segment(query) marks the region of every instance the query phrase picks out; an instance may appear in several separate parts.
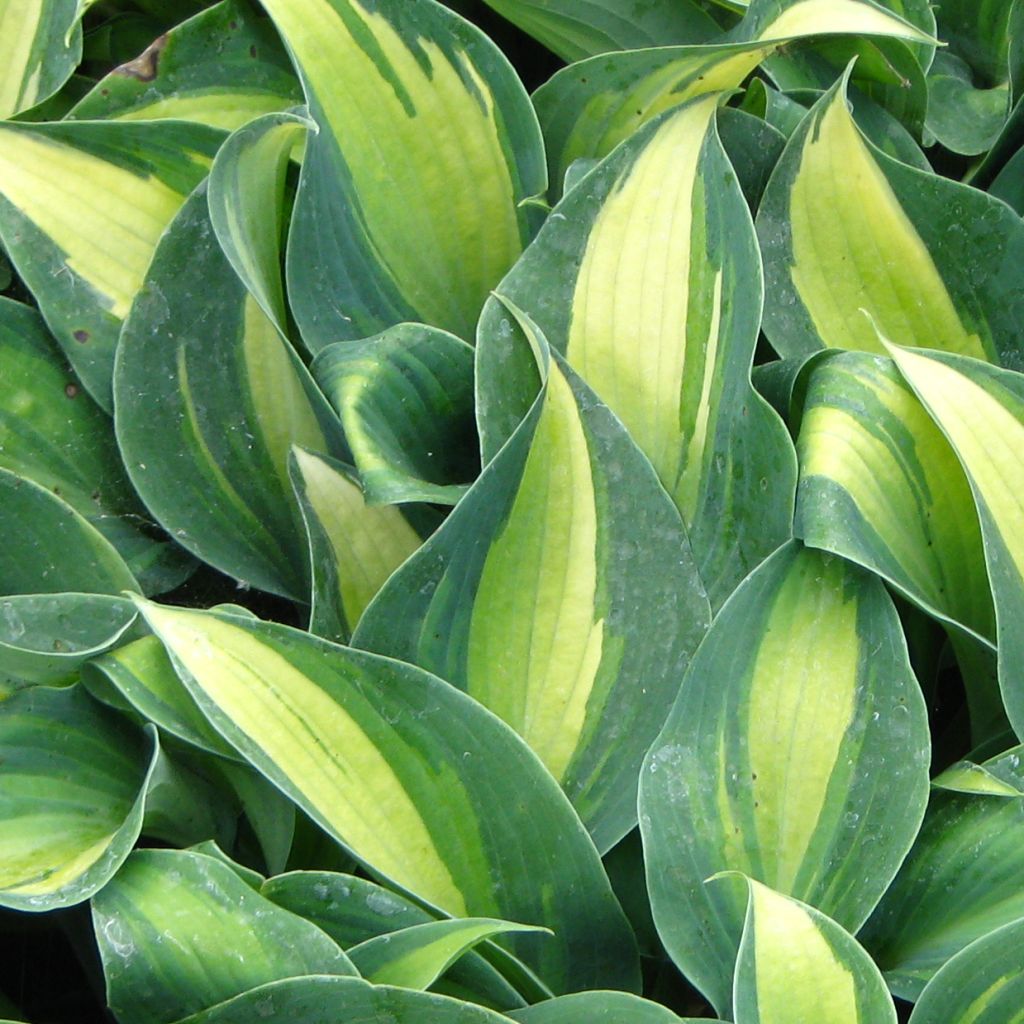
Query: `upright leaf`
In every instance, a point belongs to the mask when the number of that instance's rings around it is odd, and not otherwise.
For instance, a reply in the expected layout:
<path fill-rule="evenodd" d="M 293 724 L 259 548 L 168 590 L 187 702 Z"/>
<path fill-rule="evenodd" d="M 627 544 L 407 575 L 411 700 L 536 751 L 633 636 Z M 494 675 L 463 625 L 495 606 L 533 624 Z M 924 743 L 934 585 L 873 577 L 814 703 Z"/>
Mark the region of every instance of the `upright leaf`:
<path fill-rule="evenodd" d="M 820 909 L 850 931 L 856 931 L 881 897 L 916 835 L 926 804 L 929 742 L 925 704 L 912 673 L 896 611 L 879 580 L 839 559 L 790 543 L 753 572 L 722 609 L 692 663 L 669 721 L 652 747 L 641 778 L 640 819 L 654 919 L 668 951 L 684 973 L 728 1016 L 731 978 L 743 920 L 744 901 L 735 885 L 704 885 L 715 871 L 734 869 Z"/>
<path fill-rule="evenodd" d="M 749 377 L 761 313 L 762 281 L 756 241 L 747 206 L 714 127 L 717 97 L 702 97 L 646 127 L 599 166 L 557 206 L 533 244 L 498 289 L 533 318 L 552 344 L 618 417 L 650 462 L 682 515 L 712 606 L 718 608 L 738 582 L 789 535 L 796 464 L 784 426 L 752 388 Z M 479 351 L 480 391 L 506 387 L 506 347 L 492 342 Z"/>
<path fill-rule="evenodd" d="M 635 786 L 644 752 L 665 719 L 690 655 L 708 627 L 709 611 L 680 519 L 649 464 L 611 413 L 546 344 L 527 320 L 545 384 L 525 419 L 435 535 L 386 584 L 365 615 L 353 643 L 417 664 L 447 679 L 499 715 L 523 737 L 562 786 L 603 852 L 635 825 Z M 507 322 L 479 342 L 481 351 L 512 329 L 512 314 Z"/>
<path fill-rule="evenodd" d="M 414 667 L 336 646 L 282 626 L 216 613 L 163 608 L 146 603 L 145 618 L 171 652 L 182 678 L 218 730 L 318 823 L 373 871 L 449 914 L 496 917 L 551 927 L 554 937 L 527 935 L 502 940 L 556 991 L 610 981 L 627 988 L 637 984 L 637 957 L 631 934 L 590 841 L 556 785 L 513 733 L 462 693 Z"/>
<path fill-rule="evenodd" d="M 874 326 L 897 344 L 926 346 L 1024 368 L 1024 351 L 1017 328 L 1024 311 L 1024 224 L 1007 206 L 978 190 L 908 166 L 878 151 L 860 132 L 847 109 L 843 80 L 816 103 L 789 143 L 766 192 L 756 220 L 767 274 L 764 331 L 782 357 L 802 355 L 827 347 L 885 353 Z"/>
<path fill-rule="evenodd" d="M 117 437 L 130 478 L 152 513 L 180 544 L 214 566 L 260 588 L 304 600 L 308 599 L 308 554 L 303 523 L 288 473 L 288 456 L 293 443 L 321 452 L 346 453 L 340 425 L 300 361 L 246 290 L 224 256 L 210 225 L 205 188 L 194 193 L 162 240 L 134 311 L 126 324 L 118 352 L 115 379 Z"/>
<path fill-rule="evenodd" d="M 82 8 L 80 0 L 0 0 L 0 119 L 6 119 L 38 104 L 56 92 L 71 75 L 82 58 L 82 33 L 78 23 Z"/>
<path fill-rule="evenodd" d="M 579 1024 L 582 1020 L 592 1024 L 698 1024 L 697 1019 L 680 1018 L 664 1006 L 624 993 L 601 991 L 594 991 L 573 994 L 545 1001 L 511 1013 L 511 1017 L 522 1024 Z M 704 1024 L 721 1024 L 703 1018 Z"/>
<path fill-rule="evenodd" d="M 111 411 L 111 374 L 118 333 L 142 284 L 160 237 L 188 195 L 206 174 L 222 134 L 204 126 L 175 123 L 131 124 L 86 122 L 42 125 L 7 123 L 0 125 L 0 238 L 19 274 L 33 294 L 46 321 L 88 391 L 105 410 Z"/>

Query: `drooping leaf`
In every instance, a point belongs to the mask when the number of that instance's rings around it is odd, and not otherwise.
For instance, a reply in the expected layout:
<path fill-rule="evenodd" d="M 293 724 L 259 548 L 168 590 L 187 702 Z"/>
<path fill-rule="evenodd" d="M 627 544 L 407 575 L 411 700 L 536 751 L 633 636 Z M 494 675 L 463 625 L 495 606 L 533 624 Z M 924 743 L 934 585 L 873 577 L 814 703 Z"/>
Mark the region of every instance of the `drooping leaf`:
<path fill-rule="evenodd" d="M 0 125 L 0 238 L 21 278 L 31 290 L 48 325 L 90 394 L 108 413 L 111 408 L 111 374 L 118 333 L 142 284 L 159 238 L 189 194 L 207 172 L 222 133 L 198 124 L 81 122 L 43 125 L 7 123 Z"/>
<path fill-rule="evenodd" d="M 474 418 L 473 350 L 467 343 L 444 331 L 418 324 L 400 324 L 370 339 L 332 344 L 321 351 L 311 369 L 341 418 L 368 501 L 375 504 L 419 501 L 455 505 L 478 472 Z"/>
<path fill-rule="evenodd" d="M 218 613 L 179 610 L 144 604 L 146 620 L 168 648 L 184 682 L 217 729 L 318 823 L 372 870 L 451 915 L 496 917 L 551 927 L 555 936 L 515 936 L 502 940 L 556 991 L 614 981 L 624 987 L 636 985 L 637 958 L 633 939 L 588 837 L 556 786 L 513 733 L 466 696 L 417 668 L 331 644 L 285 627 Z"/>
<path fill-rule="evenodd" d="M 619 418 L 650 462 L 682 515 L 712 607 L 718 608 L 740 579 L 790 535 L 795 472 L 794 454 L 783 424 L 752 389 L 749 377 L 761 311 L 761 268 L 750 214 L 713 125 L 718 99 L 701 97 L 647 126 L 597 168 L 557 206 L 531 247 L 501 284 L 498 291 L 533 317 L 550 342 Z M 480 392 L 507 388 L 506 346 L 479 343 Z"/>
<path fill-rule="evenodd" d="M 1024 771 L 1020 770 L 1024 751 L 1018 746 L 969 769 L 961 765 L 948 783 L 937 778 L 923 826 L 905 863 L 864 929 L 862 940 L 882 969 L 893 993 L 914 1001 L 935 972 L 960 951 L 993 930 L 1024 917 L 1024 897 L 1019 882 L 1024 865 Z"/>
<path fill-rule="evenodd" d="M 747 879 L 748 904 L 735 972 L 734 997 L 736 1024 L 788 1024 L 795 1021 L 815 1021 L 821 1024 L 897 1024 L 896 1010 L 878 968 L 849 932 L 815 908 L 785 896 L 751 879 Z"/>
<path fill-rule="evenodd" d="M 200 853 L 178 850 L 137 850 L 92 902 L 93 923 L 106 978 L 108 1005 L 122 1024 L 169 1024 L 268 982 L 305 975 L 358 975 L 353 964 L 337 944 L 314 925 L 264 899 L 223 862 Z"/>
<path fill-rule="evenodd" d="M 104 886 L 128 855 L 141 831 L 147 788 L 157 762 L 155 734 L 145 737 L 113 712 L 92 701 L 78 686 L 60 690 L 35 686 L 0 701 L 0 906 L 26 911 L 44 911 L 83 902 Z"/>
<path fill-rule="evenodd" d="M 200 188 L 189 200 L 162 240 L 119 345 L 115 376 L 117 436 L 129 477 L 152 513 L 182 546 L 216 567 L 258 587 L 305 601 L 308 597 L 308 552 L 301 514 L 288 476 L 288 455 L 293 444 L 344 456 L 346 450 L 339 423 L 304 367 L 238 279 L 219 246 L 210 225 L 205 189 Z"/>
<path fill-rule="evenodd" d="M 926 353 L 890 348 L 895 363 L 950 442 L 962 464 L 973 491 L 980 517 L 987 567 L 995 604 L 1000 686 L 1007 715 L 1018 735 L 1024 734 L 1024 631 L 1019 627 L 1024 615 L 1024 505 L 1017 482 L 1024 467 L 1024 377 L 1013 371 L 999 369 L 979 361 L 937 352 Z"/>
<path fill-rule="evenodd" d="M 305 521 L 310 543 L 312 590 L 310 632 L 340 642 L 347 640 L 366 607 L 392 573 L 421 546 L 422 540 L 396 506 L 369 506 L 351 471 L 339 463 L 296 446 L 292 451 L 289 463 L 293 484 Z"/>
<path fill-rule="evenodd" d="M 1024 966 L 1021 961 L 1021 950 L 1024 945 L 1024 917 L 992 931 L 963 949 L 940 969 L 921 993 L 910 1019 L 911 1024 L 1015 1024 L 1021 1019 L 1021 1008 L 1024 1004 Z"/>
<path fill-rule="evenodd" d="M 517 730 L 561 784 L 601 851 L 607 850 L 635 825 L 635 790 L 641 759 L 671 706 L 689 658 L 708 626 L 709 609 L 679 516 L 648 463 L 610 411 L 546 344 L 528 319 L 521 322 L 530 335 L 503 341 L 517 319 L 509 313 L 479 341 L 479 350 L 507 344 L 513 352 L 533 349 L 545 383 L 524 420 L 439 530 L 387 583 L 365 614 L 352 643 L 424 667 L 469 693 Z"/>
<path fill-rule="evenodd" d="M 366 879 L 334 872 L 305 871 L 291 873 L 268 879 L 261 889 L 263 895 L 287 909 L 312 921 L 346 949 L 371 939 L 435 920 L 431 915 L 407 898 Z M 432 986 L 436 991 L 480 1003 L 493 1009 L 506 1010 L 524 1005 L 523 997 L 479 953 L 472 951 L 463 956 Z"/>
<path fill-rule="evenodd" d="M 485 0 L 491 7 L 567 61 L 578 61 L 604 52 L 685 43 L 701 43 L 722 34 L 719 25 L 695 0 L 678 0 L 670 4 L 645 4 L 630 0 L 538 0 Z"/>
<path fill-rule="evenodd" d="M 764 332 L 782 357 L 806 355 L 825 346 L 885 353 L 874 326 L 896 343 L 928 346 L 1017 367 L 1024 367 L 1024 351 L 1017 327 L 1024 310 L 1024 223 L 1004 204 L 968 186 L 914 169 L 877 151 L 858 130 L 846 107 L 844 82 L 840 81 L 815 105 L 789 143 L 763 199 L 756 221 L 767 275 Z"/>
<path fill-rule="evenodd" d="M 927 43 L 928 35 L 868 0 L 752 0 L 742 21 L 723 39 L 704 46 L 665 46 L 600 55 L 574 64 L 558 73 L 535 93 L 534 101 L 547 143 L 550 180 L 557 185 L 573 161 L 582 157 L 604 157 L 643 124 L 667 110 L 697 96 L 736 88 L 766 57 L 790 40 L 835 33 L 891 37 Z"/>
<path fill-rule="evenodd" d="M 0 119 L 6 119 L 38 104 L 59 90 L 81 60 L 82 50 L 82 36 L 79 20 L 82 5 L 76 0 L 0 0 Z"/>
<path fill-rule="evenodd" d="M 273 27 L 245 0 L 222 0 L 160 36 L 138 57 L 118 67 L 99 81 L 69 114 L 69 120 L 143 120 L 176 119 L 196 122 L 231 131 L 257 116 L 301 103 L 303 94 Z"/>
<path fill-rule="evenodd" d="M 737 885 L 704 885 L 713 872 L 734 869 L 820 909 L 850 931 L 856 931 L 879 900 L 914 840 L 927 800 L 929 745 L 926 706 L 910 667 L 896 612 L 880 580 L 840 559 L 790 543 L 753 572 L 722 609 L 692 663 L 672 714 L 645 762 L 640 789 L 640 819 L 654 919 L 667 950 L 684 973 L 728 1016 L 733 968 L 743 920 L 744 901 Z"/>

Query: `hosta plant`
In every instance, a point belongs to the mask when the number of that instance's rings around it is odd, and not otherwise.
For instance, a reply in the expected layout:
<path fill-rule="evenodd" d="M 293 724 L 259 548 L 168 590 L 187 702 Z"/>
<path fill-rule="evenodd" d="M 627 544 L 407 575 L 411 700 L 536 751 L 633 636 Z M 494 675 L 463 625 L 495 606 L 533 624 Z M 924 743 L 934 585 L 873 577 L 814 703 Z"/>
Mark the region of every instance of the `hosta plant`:
<path fill-rule="evenodd" d="M 174 0 L 0 0 L 0 854 L 0 1015 L 11 1021 L 140 1024 L 668 1024 L 711 1019 L 739 1024 L 1012 1024 L 1024 1003 L 1024 7 L 1012 0 L 451 0 Z"/>

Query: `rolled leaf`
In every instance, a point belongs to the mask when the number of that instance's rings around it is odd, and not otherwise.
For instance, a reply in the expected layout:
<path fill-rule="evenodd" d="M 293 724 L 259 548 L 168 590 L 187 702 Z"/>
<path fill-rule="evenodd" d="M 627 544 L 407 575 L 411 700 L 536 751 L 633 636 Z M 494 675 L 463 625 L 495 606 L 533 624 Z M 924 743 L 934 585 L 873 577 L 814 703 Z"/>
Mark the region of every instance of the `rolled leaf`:
<path fill-rule="evenodd" d="M 69 114 L 69 120 L 143 120 L 176 119 L 197 122 L 231 132 L 255 117 L 303 102 L 301 89 L 282 46 L 271 25 L 245 0 L 224 0 L 188 19 L 157 39 L 142 54 L 103 77 Z"/>
<path fill-rule="evenodd" d="M 170 1024 L 262 984 L 307 974 L 356 975 L 355 967 L 336 943 L 312 924 L 264 899 L 223 862 L 199 853 L 177 850 L 138 850 L 131 855 L 110 884 L 92 900 L 93 922 L 106 979 L 108 1004 L 122 1024 Z"/>
<path fill-rule="evenodd" d="M 817 1021 L 830 1024 L 897 1024 L 896 1010 L 878 969 L 857 941 L 839 925 L 813 907 L 786 897 L 748 878 L 748 907 L 736 966 L 734 994 L 735 1024 L 789 1024 L 794 1021 Z"/>
<path fill-rule="evenodd" d="M 712 606 L 717 609 L 739 581 L 789 536 L 796 464 L 784 426 L 752 388 L 749 377 L 759 326 L 762 296 L 760 262 L 750 214 L 713 124 L 719 98 L 701 97 L 643 129 L 608 158 L 557 206 L 535 241 L 499 287 L 499 292 L 534 318 L 541 331 L 622 422 L 647 457 L 682 515 Z M 479 343 L 479 392 L 506 387 L 505 346 Z M 485 315 L 480 331 L 500 337 Z"/>
<path fill-rule="evenodd" d="M 188 195 L 206 174 L 222 134 L 202 125 L 82 122 L 44 125 L 6 123 L 0 126 L 0 238 L 19 274 L 33 294 L 48 325 L 90 394 L 107 412 L 111 410 L 111 374 L 118 333 L 142 284 L 160 237 Z"/>
<path fill-rule="evenodd" d="M 211 227 L 204 188 L 194 193 L 162 240 L 140 296 L 121 338 L 115 375 L 116 431 L 128 474 L 151 512 L 182 546 L 219 569 L 253 585 L 303 601 L 308 599 L 308 555 L 304 526 L 286 467 L 292 444 L 344 456 L 346 450 L 339 423 L 299 360 L 242 284 L 222 253 Z"/>
<path fill-rule="evenodd" d="M 691 665 L 672 713 L 646 760 L 640 786 L 640 820 L 654 920 L 670 956 L 724 1016 L 729 1016 L 731 982 L 745 905 L 737 885 L 704 885 L 715 871 L 734 869 L 820 909 L 851 932 L 860 927 L 884 892 L 914 840 L 926 806 L 930 747 L 925 703 L 912 672 L 897 614 L 879 579 L 843 561 L 793 543 L 785 546 L 750 575 L 720 612 Z"/>
<path fill-rule="evenodd" d="M 1024 224 L 1006 205 L 968 186 L 912 168 L 881 153 L 861 135 L 847 108 L 843 80 L 817 102 L 789 143 L 758 210 L 757 224 L 766 272 L 765 333 L 782 357 L 807 354 L 824 347 L 852 349 L 885 354 L 876 329 L 898 344 L 936 348 L 1018 368 L 1024 367 L 1024 347 L 1020 344 L 1018 327 L 1024 308 Z"/>
<path fill-rule="evenodd" d="M 453 916 L 485 916 L 550 926 L 555 936 L 516 936 L 502 940 L 556 991 L 613 979 L 625 988 L 637 983 L 637 959 L 633 940 L 594 849 L 567 802 L 524 744 L 507 728 L 459 691 L 414 667 L 337 646 L 288 628 L 214 612 L 185 611 L 145 604 L 145 618 L 169 650 L 183 680 L 218 731 L 319 824 L 376 873 Z"/>
<path fill-rule="evenodd" d="M 146 791 L 158 759 L 154 733 L 144 736 L 121 717 L 93 701 L 78 687 L 60 690 L 38 687 L 14 694 L 0 704 L 0 905 L 22 911 L 44 911 L 83 902 L 105 885 L 131 851 L 142 827 Z"/>
<path fill-rule="evenodd" d="M 313 372 L 342 421 L 368 501 L 373 504 L 418 501 L 455 505 L 479 470 L 474 425 L 473 348 L 451 334 L 419 324 L 400 324 L 371 339 L 327 345 L 314 362 Z"/>
<path fill-rule="evenodd" d="M 314 352 L 339 339 L 366 337 L 402 321 L 422 321 L 468 339 L 486 297 L 528 241 L 532 216 L 520 203 L 546 189 L 543 149 L 535 116 L 523 87 L 499 51 L 479 30 L 431 0 L 269 0 L 265 5 L 294 57 L 318 131 L 308 143 L 288 244 L 288 287 L 293 310 L 306 345 Z"/>
<path fill-rule="evenodd" d="M 527 320 L 545 383 L 527 416 L 436 534 L 391 578 L 369 608 L 352 643 L 424 667 L 466 691 L 506 721 L 527 741 L 568 795 L 601 851 L 607 850 L 635 825 L 635 787 L 643 755 L 667 715 L 689 658 L 708 626 L 709 610 L 680 519 L 649 464 L 611 412 L 555 354 L 548 357 L 545 340 Z M 480 346 L 500 345 L 516 319 L 508 317 Z M 512 349 L 530 348 L 521 336 Z"/>
<path fill-rule="evenodd" d="M 59 90 L 80 62 L 82 51 L 82 35 L 79 23 L 83 5 L 76 0 L 0 0 L 0 119 L 5 119 L 37 105 Z"/>

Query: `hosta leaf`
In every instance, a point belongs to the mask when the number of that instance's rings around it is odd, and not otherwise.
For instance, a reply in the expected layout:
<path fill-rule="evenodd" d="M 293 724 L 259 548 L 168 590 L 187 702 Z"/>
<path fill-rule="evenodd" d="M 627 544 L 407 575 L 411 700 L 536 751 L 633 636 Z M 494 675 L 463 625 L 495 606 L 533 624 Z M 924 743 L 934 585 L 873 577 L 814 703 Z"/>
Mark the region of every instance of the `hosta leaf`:
<path fill-rule="evenodd" d="M 922 992 L 910 1019 L 912 1024 L 1019 1024 L 1024 998 L 1024 968 L 1021 961 L 1021 950 L 1024 945 L 1024 918 L 994 930 L 970 945 L 944 965 Z"/>
<path fill-rule="evenodd" d="M 312 921 L 345 948 L 405 929 L 435 921 L 432 916 L 412 901 L 369 880 L 346 874 L 318 871 L 303 871 L 286 874 L 267 880 L 261 891 L 268 899 Z M 471 951 L 460 957 L 432 987 L 437 991 L 504 1010 L 525 1005 L 522 997 L 479 953 Z"/>
<path fill-rule="evenodd" d="M 862 136 L 848 112 L 842 80 L 816 104 L 790 142 L 764 197 L 756 219 L 766 270 L 765 334 L 783 357 L 807 354 L 825 346 L 885 353 L 874 326 L 898 344 L 925 345 L 1017 367 L 1024 366 L 1018 326 L 1024 311 L 1024 223 L 1002 203 L 970 187 L 911 168 L 880 153 Z"/>
<path fill-rule="evenodd" d="M 146 738 L 117 715 L 93 701 L 78 687 L 60 690 L 37 687 L 17 693 L 0 703 L 0 905 L 24 911 L 43 911 L 82 902 L 104 886 L 130 852 L 142 827 L 146 790 L 158 758 L 154 734 Z"/>
<path fill-rule="evenodd" d="M 177 119 L 197 122 L 232 131 L 252 118 L 302 102 L 301 89 L 282 46 L 271 25 L 244 0 L 223 0 L 162 35 L 136 59 L 120 66 L 105 77 L 72 109 L 69 119 L 142 120 Z"/>
<path fill-rule="evenodd" d="M 217 729 L 318 823 L 372 870 L 453 916 L 491 916 L 551 927 L 554 937 L 520 936 L 502 940 L 556 991 L 613 980 L 626 988 L 636 984 L 637 959 L 633 940 L 593 848 L 558 788 L 514 734 L 471 700 L 434 677 L 411 666 L 340 647 L 288 628 L 212 612 L 185 611 L 145 604 L 143 614 L 172 654 L 183 680 Z"/>
<path fill-rule="evenodd" d="M 594 991 L 573 994 L 535 1004 L 529 1007 L 510 1013 L 511 1018 L 524 1024 L 613 1024 L 697 1024 L 696 1019 L 680 1018 L 662 1005 L 624 993 L 616 992 Z M 702 1024 L 720 1024 L 709 1019 L 701 1018 Z"/>
<path fill-rule="evenodd" d="M 542 0 L 485 0 L 491 7 L 570 63 L 613 50 L 626 50 L 680 43 L 700 43 L 722 34 L 718 23 L 694 0 L 679 0 L 670 4 L 645 4 L 630 0 Z"/>
<path fill-rule="evenodd" d="M 374 503 L 421 501 L 455 505 L 479 470 L 474 425 L 473 348 L 451 334 L 419 324 L 400 324 L 370 339 L 328 345 L 313 363 L 313 373 L 341 418 L 368 501 Z"/>
<path fill-rule="evenodd" d="M 635 786 L 643 754 L 663 722 L 689 658 L 707 627 L 710 614 L 680 519 L 648 463 L 612 414 L 556 355 L 549 358 L 543 337 L 533 338 L 545 384 L 524 421 L 434 536 L 389 580 L 365 615 L 353 643 L 422 666 L 471 694 L 516 729 L 560 783 L 603 852 L 635 825 Z M 503 344 L 499 335 L 513 329 L 511 313 L 506 321 L 480 341 L 480 348 Z"/>
<path fill-rule="evenodd" d="M 5 542 L 0 551 L 0 595 L 82 593 L 118 595 L 125 590 L 137 590 L 138 586 L 126 564 L 108 540 L 61 498 L 38 484 L 0 468 L 0 506 L 4 511 Z"/>
<path fill-rule="evenodd" d="M 785 147 L 786 138 L 783 133 L 763 119 L 738 108 L 719 108 L 716 117 L 716 126 L 726 155 L 735 172 L 744 197 L 751 211 L 755 211 L 772 172 Z"/>
<path fill-rule="evenodd" d="M 78 22 L 82 6 L 77 0 L 0 0 L 0 119 L 6 119 L 39 103 L 57 91 L 71 75 L 81 59 L 82 35 Z"/>
<path fill-rule="evenodd" d="M 305 601 L 308 597 L 308 555 L 302 518 L 288 478 L 288 455 L 293 442 L 314 450 L 345 454 L 340 425 L 303 366 L 238 279 L 220 249 L 209 222 L 205 190 L 201 187 L 190 199 L 163 239 L 119 345 L 115 379 L 117 436 L 130 478 L 152 513 L 181 545 L 216 567 L 258 587 Z"/>
<path fill-rule="evenodd" d="M 21 594 L 0 598 L 0 690 L 7 684 L 41 683 L 54 684 L 73 680 L 75 670 L 89 659 L 111 647 L 124 637 L 136 620 L 137 614 L 130 600 L 99 594 Z"/>
<path fill-rule="evenodd" d="M 270 0 L 265 4 L 295 58 L 319 132 L 309 139 L 288 244 L 288 282 L 295 316 L 307 346 L 314 352 L 339 339 L 364 337 L 403 321 L 421 321 L 469 338 L 485 298 L 528 241 L 531 215 L 519 202 L 545 190 L 544 157 L 538 126 L 526 93 L 507 62 L 487 38 L 452 12 L 427 0 Z"/>
<path fill-rule="evenodd" d="M 357 975 L 354 965 L 335 942 L 311 923 L 265 900 L 223 862 L 199 853 L 176 850 L 136 850 L 113 879 L 92 901 L 93 922 L 106 977 L 108 1005 L 122 1024 L 169 1024 L 268 982 L 309 974 Z"/>
<path fill-rule="evenodd" d="M 343 465 L 295 446 L 290 457 L 290 472 L 309 535 L 313 586 L 310 631 L 331 640 L 347 640 L 366 607 L 390 575 L 421 546 L 422 540 L 396 506 L 368 506 L 358 482 Z"/>
<path fill-rule="evenodd" d="M 79 387 L 35 309 L 0 298 L 0 359 L 4 368 L 4 387 L 0 395 L 0 466 L 36 482 L 62 498 L 116 547 L 145 592 L 155 594 L 180 584 L 195 563 L 173 543 L 152 539 L 134 526 L 148 520 L 125 475 L 115 440 L 112 422 Z"/>
<path fill-rule="evenodd" d="M 281 256 L 285 215 L 284 207 L 286 175 L 292 152 L 303 143 L 307 130 L 316 125 L 306 118 L 290 113 L 272 113 L 256 119 L 233 133 L 219 150 L 210 173 L 208 197 L 211 222 L 224 253 L 241 280 L 282 335 L 286 338 L 288 320 L 281 273 Z"/>
<path fill-rule="evenodd" d="M 359 979 L 321 977 L 292 978 L 259 987 L 218 1006 L 186 1019 L 180 1024 L 251 1024 L 256 1020 L 270 1024 L 336 1024 L 339 1020 L 352 1024 L 373 1024 L 384 1021 L 394 1024 L 507 1024 L 508 1018 L 481 1007 L 434 994 L 386 986 L 373 986 Z"/>
<path fill-rule="evenodd" d="M 909 665 L 897 614 L 880 580 L 842 560 L 791 543 L 781 549 L 747 578 L 721 611 L 691 665 L 670 718 L 648 755 L 640 785 L 640 819 L 654 919 L 670 956 L 725 1016 L 745 907 L 738 886 L 703 883 L 715 871 L 733 868 L 818 908 L 852 932 L 860 926 L 884 892 L 915 837 L 927 800 L 929 745 L 926 707 Z"/>
<path fill-rule="evenodd" d="M 979 155 L 987 152 L 996 141 L 1010 113 L 1010 92 L 1007 82 L 992 88 L 976 88 L 973 83 L 971 70 L 968 65 L 954 54 L 939 51 L 928 77 L 929 101 L 927 129 L 944 146 L 954 152 L 969 155 Z"/>
<path fill-rule="evenodd" d="M 748 572 L 790 535 L 795 469 L 792 447 L 781 421 L 753 391 L 749 377 L 761 310 L 761 270 L 750 214 L 713 125 L 718 97 L 701 97 L 648 126 L 621 147 L 557 206 L 535 241 L 498 289 L 533 318 L 545 335 L 620 420 L 651 463 L 682 515 L 712 606 L 717 607 Z M 505 387 L 505 347 L 480 344 L 480 389 Z"/>
<path fill-rule="evenodd" d="M 41 125 L 7 123 L 0 126 L 0 237 L 22 279 L 32 292 L 47 323 L 91 395 L 108 412 L 111 407 L 111 373 L 117 336 L 140 288 L 159 239 L 189 193 L 205 175 L 222 134 L 204 126 L 175 123 L 139 124 L 85 122 Z"/>
<path fill-rule="evenodd" d="M 934 352 L 928 354 L 892 348 L 892 354 L 900 370 L 951 443 L 969 479 L 980 515 L 987 564 L 996 610 L 1000 686 L 1007 715 L 1018 735 L 1024 735 L 1024 633 L 1019 626 L 1024 612 L 1024 507 L 1017 484 L 1024 466 L 1024 377 L 1013 371 L 998 369 L 975 360 Z"/>
<path fill-rule="evenodd" d="M 928 42 L 928 35 L 867 0 L 752 0 L 744 19 L 722 40 L 705 46 L 666 46 L 601 55 L 563 69 L 535 93 L 534 100 L 547 146 L 551 182 L 560 184 L 569 165 L 580 157 L 604 157 L 645 122 L 697 95 L 734 89 L 767 57 L 787 41 L 810 36 L 839 33 L 886 36 Z"/>
<path fill-rule="evenodd" d="M 979 523 L 969 485 L 953 449 L 889 359 L 862 353 L 835 353 L 808 366 L 802 386 L 805 398 L 797 447 L 801 471 L 794 531 L 809 545 L 835 552 L 881 575 L 925 611 L 950 625 L 950 639 L 970 659 L 993 652 L 995 622 Z M 1002 714 L 998 690 L 970 677 L 967 681 L 975 729 L 982 732 Z"/>
<path fill-rule="evenodd" d="M 858 942 L 838 924 L 813 907 L 787 897 L 748 878 L 748 904 L 735 972 L 734 997 L 736 1024 L 789 1024 L 798 1020 L 832 1024 L 897 1024 L 896 1010 L 879 971 Z"/>
<path fill-rule="evenodd" d="M 1017 791 L 1024 787 L 1023 750 L 1018 746 L 979 765 L 970 784 L 973 792 L 956 791 L 967 788 L 963 765 L 950 781 L 955 790 L 934 789 L 922 829 L 904 865 L 863 931 L 862 939 L 883 971 L 892 991 L 903 998 L 916 999 L 929 978 L 956 953 L 989 932 L 1024 916 L 1024 894 L 1019 883 L 1024 866 L 1024 797 Z"/>
<path fill-rule="evenodd" d="M 360 975 L 373 983 L 425 990 L 462 955 L 480 943 L 494 936 L 517 931 L 537 931 L 537 928 L 484 918 L 467 918 L 429 922 L 407 927 L 398 931 L 369 939 L 347 951 Z"/>
<path fill-rule="evenodd" d="M 991 85 L 1006 81 L 1008 73 L 1008 61 L 1014 4 L 1001 0 L 947 0 L 941 5 L 936 5 L 936 14 L 941 37 L 950 47 L 951 51 L 965 61 L 977 72 L 982 84 Z"/>

